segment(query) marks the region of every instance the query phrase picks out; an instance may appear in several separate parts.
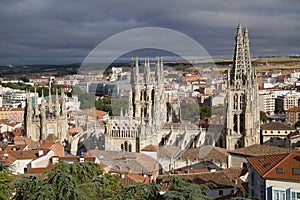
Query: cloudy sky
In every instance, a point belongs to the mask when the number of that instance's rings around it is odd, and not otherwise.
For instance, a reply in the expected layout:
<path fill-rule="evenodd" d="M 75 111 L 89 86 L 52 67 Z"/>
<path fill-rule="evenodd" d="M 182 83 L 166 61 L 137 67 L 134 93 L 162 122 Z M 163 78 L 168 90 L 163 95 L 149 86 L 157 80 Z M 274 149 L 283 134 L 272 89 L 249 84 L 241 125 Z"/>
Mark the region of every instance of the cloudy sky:
<path fill-rule="evenodd" d="M 123 31 L 135 28 L 146 27 L 161 27 L 175 30 L 185 34 L 195 40 L 204 47 L 209 54 L 214 57 L 230 57 L 233 53 L 235 30 L 238 23 L 248 27 L 251 46 L 251 52 L 253 56 L 274 55 L 283 55 L 300 54 L 300 0 L 294 0 L 285 1 L 279 0 L 214 0 L 210 1 L 198 0 L 153 0 L 149 1 L 133 0 L 90 0 L 86 1 L 64 0 L 0 0 L 0 64 L 52 64 L 81 63 L 91 50 L 104 40 Z"/>

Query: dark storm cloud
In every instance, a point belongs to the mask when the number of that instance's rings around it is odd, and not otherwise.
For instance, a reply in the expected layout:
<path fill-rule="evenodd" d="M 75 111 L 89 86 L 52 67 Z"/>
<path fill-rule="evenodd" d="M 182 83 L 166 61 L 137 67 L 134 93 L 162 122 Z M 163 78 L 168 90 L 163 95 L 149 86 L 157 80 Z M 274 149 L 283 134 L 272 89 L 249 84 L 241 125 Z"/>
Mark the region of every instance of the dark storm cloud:
<path fill-rule="evenodd" d="M 33 0 L 19 1 L 5 0 L 0 2 L 0 64 L 23 64 L 46 63 L 67 63 L 82 62 L 84 58 L 98 43 L 115 34 L 133 28 L 149 26 L 169 28 L 179 31 L 192 37 L 205 47 L 212 56 L 232 56 L 236 24 L 240 22 L 249 28 L 252 51 L 252 55 L 281 55 L 299 53 L 300 47 L 299 33 L 300 29 L 300 4 L 298 0 L 293 1 L 265 0 L 242 1 L 238 0 L 216 1 L 183 0 L 146 1 L 132 0 L 128 1 L 120 0 L 108 1 L 104 0 L 98 1 L 45 0 L 47 1 Z"/>

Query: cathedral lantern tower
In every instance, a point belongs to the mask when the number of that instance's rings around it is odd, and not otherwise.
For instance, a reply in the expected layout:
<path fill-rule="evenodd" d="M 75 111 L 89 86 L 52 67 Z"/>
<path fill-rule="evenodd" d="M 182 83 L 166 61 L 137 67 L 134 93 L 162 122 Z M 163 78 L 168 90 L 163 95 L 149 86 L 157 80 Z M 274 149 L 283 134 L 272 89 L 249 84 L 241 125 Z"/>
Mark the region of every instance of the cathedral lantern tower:
<path fill-rule="evenodd" d="M 259 140 L 260 123 L 259 110 L 258 87 L 256 74 L 254 69 L 252 69 L 251 63 L 248 32 L 246 27 L 243 32 L 241 24 L 239 24 L 237 28 L 237 34 L 235 40 L 235 48 L 232 67 L 228 70 L 227 89 L 227 108 L 225 125 L 221 145 L 230 150 L 244 147 L 260 143 Z"/>

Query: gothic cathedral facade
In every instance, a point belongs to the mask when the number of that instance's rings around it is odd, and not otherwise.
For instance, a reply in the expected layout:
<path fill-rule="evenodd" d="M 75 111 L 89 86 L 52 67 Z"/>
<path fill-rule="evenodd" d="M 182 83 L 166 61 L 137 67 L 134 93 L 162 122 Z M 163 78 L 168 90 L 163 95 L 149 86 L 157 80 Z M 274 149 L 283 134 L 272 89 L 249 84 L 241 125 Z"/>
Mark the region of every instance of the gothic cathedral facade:
<path fill-rule="evenodd" d="M 259 109 L 258 86 L 256 73 L 251 64 L 248 31 L 246 27 L 243 32 L 241 24 L 239 24 L 237 28 L 237 34 L 235 40 L 235 48 L 233 60 L 233 64 L 230 70 L 228 70 L 227 81 L 227 91 L 226 100 L 227 102 L 225 127 L 221 139 L 220 145 L 230 150 L 249 146 L 260 143 L 260 113 Z"/>
<path fill-rule="evenodd" d="M 49 99 L 50 100 L 46 101 L 43 93 L 42 95 L 40 104 L 38 104 L 38 97 L 36 91 L 34 98 L 34 103 L 28 92 L 25 113 L 25 126 L 26 136 L 31 139 L 35 141 L 44 140 L 59 140 L 62 144 L 66 140 L 68 140 L 68 126 L 65 96 L 63 92 L 62 93 L 61 99 L 58 98 L 58 94 L 56 90 L 56 96 L 54 105 L 52 102 L 51 89 L 49 89 Z"/>

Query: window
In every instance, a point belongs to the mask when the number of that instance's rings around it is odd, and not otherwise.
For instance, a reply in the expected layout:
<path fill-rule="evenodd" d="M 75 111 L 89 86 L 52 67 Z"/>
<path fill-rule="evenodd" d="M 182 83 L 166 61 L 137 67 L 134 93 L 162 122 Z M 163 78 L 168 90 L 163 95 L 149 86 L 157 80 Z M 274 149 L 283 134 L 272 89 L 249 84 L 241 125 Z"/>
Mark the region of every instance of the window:
<path fill-rule="evenodd" d="M 300 175 L 300 168 L 293 168 L 293 175 Z"/>
<path fill-rule="evenodd" d="M 277 171 L 275 172 L 283 174 L 284 173 L 284 169 L 282 168 L 277 168 Z"/>
<path fill-rule="evenodd" d="M 273 200 L 285 200 L 285 191 L 279 190 L 274 190 L 273 193 Z"/>
<path fill-rule="evenodd" d="M 219 190 L 219 196 L 223 196 L 223 190 Z"/>
<path fill-rule="evenodd" d="M 291 200 L 300 200 L 300 192 L 291 192 Z"/>

